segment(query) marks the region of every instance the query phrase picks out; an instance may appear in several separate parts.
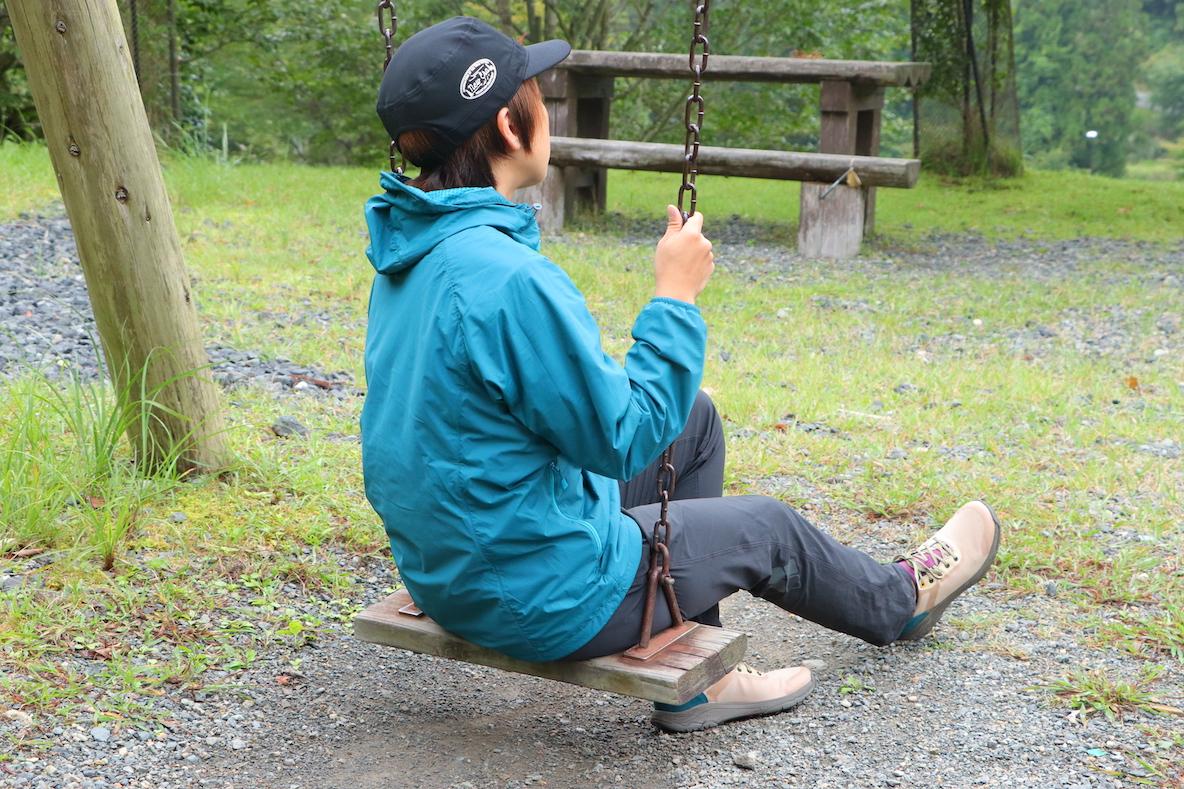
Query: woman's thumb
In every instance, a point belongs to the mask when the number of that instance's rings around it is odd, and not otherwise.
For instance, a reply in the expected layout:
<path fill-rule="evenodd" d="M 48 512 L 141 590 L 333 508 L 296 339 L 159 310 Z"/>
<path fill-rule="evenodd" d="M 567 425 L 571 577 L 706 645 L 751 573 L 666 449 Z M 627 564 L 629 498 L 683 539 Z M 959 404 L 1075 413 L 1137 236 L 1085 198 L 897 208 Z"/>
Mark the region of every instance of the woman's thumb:
<path fill-rule="evenodd" d="M 666 210 L 668 222 L 666 232 L 668 234 L 679 231 L 683 224 L 683 219 L 681 213 L 677 207 L 673 205 L 668 205 Z"/>

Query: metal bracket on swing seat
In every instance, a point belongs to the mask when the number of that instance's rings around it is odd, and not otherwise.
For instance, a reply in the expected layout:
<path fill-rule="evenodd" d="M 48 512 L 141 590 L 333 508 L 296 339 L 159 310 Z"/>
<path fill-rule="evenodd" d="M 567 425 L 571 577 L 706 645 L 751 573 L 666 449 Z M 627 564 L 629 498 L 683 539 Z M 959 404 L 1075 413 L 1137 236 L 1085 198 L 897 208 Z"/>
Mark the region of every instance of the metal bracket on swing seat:
<path fill-rule="evenodd" d="M 630 648 L 621 654 L 625 657 L 640 661 L 648 660 L 672 644 L 695 631 L 701 625 L 692 621 L 685 621 L 652 636 L 648 645 L 644 647 L 636 646 Z"/>

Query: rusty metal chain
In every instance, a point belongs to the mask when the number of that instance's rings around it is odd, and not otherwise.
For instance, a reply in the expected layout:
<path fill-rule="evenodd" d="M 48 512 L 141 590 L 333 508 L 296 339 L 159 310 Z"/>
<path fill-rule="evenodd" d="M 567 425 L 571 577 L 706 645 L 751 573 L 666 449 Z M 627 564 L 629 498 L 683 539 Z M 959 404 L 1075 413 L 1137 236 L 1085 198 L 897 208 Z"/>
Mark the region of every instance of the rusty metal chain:
<path fill-rule="evenodd" d="M 657 478 L 657 484 L 660 501 L 659 519 L 654 525 L 654 544 L 661 556 L 662 571 L 659 580 L 663 588 L 674 626 L 680 625 L 684 621 L 674 593 L 674 579 L 671 573 L 671 558 L 668 548 L 671 528 L 668 519 L 668 511 L 670 499 L 674 492 L 677 476 L 673 461 L 673 445 L 669 445 L 662 453 Z"/>
<path fill-rule="evenodd" d="M 708 29 L 709 0 L 703 0 L 696 5 L 689 56 L 690 70 L 693 76 L 692 93 L 687 99 L 684 112 L 684 123 L 685 131 L 683 176 L 678 195 L 678 207 L 685 220 L 697 211 L 697 193 L 696 182 L 701 133 L 705 114 L 705 102 L 701 92 L 702 77 L 707 68 L 710 51 L 710 43 L 707 35 Z M 683 210 L 684 198 L 689 191 L 690 195 L 689 211 Z"/>
<path fill-rule="evenodd" d="M 649 541 L 650 555 L 646 584 L 646 593 L 637 649 L 644 649 L 649 646 L 658 587 L 661 586 L 672 620 L 672 628 L 681 625 L 684 620 L 676 599 L 669 547 L 670 525 L 668 519 L 668 507 L 676 482 L 676 470 L 673 464 L 673 444 L 664 449 L 659 462 L 656 483 L 660 505 L 659 518 L 654 524 L 652 534 Z"/>
<path fill-rule="evenodd" d="M 683 175 L 678 194 L 678 207 L 684 222 L 697 211 L 697 189 L 698 161 L 705 110 L 705 101 L 701 93 L 702 76 L 706 70 L 710 51 L 710 43 L 707 35 L 708 27 L 709 0 L 702 0 L 696 6 L 689 55 L 689 66 L 693 77 L 691 94 L 687 99 L 684 111 L 685 137 Z M 668 518 L 668 507 L 676 482 L 671 445 L 664 450 L 661 456 L 657 479 L 658 494 L 661 505 L 658 521 L 654 525 L 650 546 L 650 565 L 647 577 L 647 588 L 638 647 L 644 650 L 649 644 L 658 585 L 660 584 L 670 612 L 673 628 L 682 625 L 684 620 L 675 595 L 670 553 L 668 547 L 671 528 Z M 690 197 L 689 211 L 684 210 L 684 199 L 689 191 Z"/>
<path fill-rule="evenodd" d="M 133 65 L 134 73 L 139 86 L 141 79 L 140 41 L 139 24 L 139 17 L 137 4 L 136 0 L 129 0 L 129 8 Z"/>
<path fill-rule="evenodd" d="M 385 56 L 383 68 L 385 72 L 392 59 L 394 50 L 394 40 L 397 33 L 398 23 L 396 8 L 393 0 L 379 0 L 376 7 L 376 14 L 379 31 L 384 40 Z M 398 174 L 403 172 L 403 167 L 397 164 L 399 153 L 396 143 L 392 139 L 389 149 L 389 159 L 391 171 Z"/>

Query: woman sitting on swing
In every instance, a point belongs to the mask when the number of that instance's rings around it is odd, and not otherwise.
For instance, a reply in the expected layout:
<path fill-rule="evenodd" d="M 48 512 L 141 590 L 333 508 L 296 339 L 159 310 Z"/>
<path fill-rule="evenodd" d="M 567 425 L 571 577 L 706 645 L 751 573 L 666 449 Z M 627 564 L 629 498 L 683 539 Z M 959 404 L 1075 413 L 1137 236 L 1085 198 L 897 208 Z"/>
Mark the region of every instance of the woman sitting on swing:
<path fill-rule="evenodd" d="M 524 47 L 479 20 L 460 17 L 419 32 L 399 48 L 379 88 L 378 114 L 404 157 L 421 169 L 416 179 L 383 172 L 383 193 L 368 201 L 369 257 L 377 271 L 371 294 L 365 360 L 368 390 L 361 421 L 366 494 L 385 526 L 402 580 L 418 606 L 444 628 L 474 643 L 526 660 L 584 659 L 622 651 L 638 641 L 649 558 L 648 530 L 659 514 L 655 495 L 658 455 L 671 443 L 678 484 L 669 511 L 672 562 L 679 606 L 686 618 L 719 627 L 719 601 L 741 588 L 813 622 L 880 646 L 928 634 L 951 601 L 985 574 L 998 548 L 999 526 L 983 502 L 966 503 L 937 534 L 907 555 L 883 564 L 834 540 L 781 501 L 764 496 L 723 496 L 724 440 L 718 413 L 700 389 L 707 329 L 695 303 L 715 265 L 700 213 L 685 221 L 672 205 L 654 256 L 655 293 L 637 317 L 623 366 L 605 354 L 583 296 L 563 271 L 540 253 L 535 208 L 513 201 L 516 190 L 540 183 L 547 171 L 550 146 L 547 114 L 534 76 L 558 64 L 571 50 L 562 40 Z M 762 674 L 742 666 L 680 708 L 657 704 L 652 722 L 666 729 L 684 731 L 788 709 L 814 687 L 807 668 L 793 667 Z M 654 633 L 670 626 L 670 615 L 659 603 L 653 617 Z"/>

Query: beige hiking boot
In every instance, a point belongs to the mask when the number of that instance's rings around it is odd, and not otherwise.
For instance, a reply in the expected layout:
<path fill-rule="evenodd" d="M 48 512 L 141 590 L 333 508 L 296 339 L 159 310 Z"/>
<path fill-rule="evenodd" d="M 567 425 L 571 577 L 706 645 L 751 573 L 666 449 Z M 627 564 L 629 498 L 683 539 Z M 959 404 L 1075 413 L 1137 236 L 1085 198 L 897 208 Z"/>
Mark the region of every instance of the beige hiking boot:
<path fill-rule="evenodd" d="M 814 688 L 814 682 L 809 669 L 799 666 L 761 673 L 743 664 L 739 665 L 703 693 L 686 703 L 678 706 L 656 703 L 651 722 L 667 731 L 686 732 L 708 728 L 733 720 L 784 711 L 801 702 Z"/>
<path fill-rule="evenodd" d="M 981 579 L 994 561 L 1000 540 L 1000 525 L 991 509 L 982 501 L 972 501 L 959 509 L 936 534 L 906 556 L 898 556 L 894 561 L 903 562 L 912 569 L 917 586 L 917 606 L 913 615 L 897 640 L 916 640 L 927 634 L 940 618 L 952 600 Z"/>

